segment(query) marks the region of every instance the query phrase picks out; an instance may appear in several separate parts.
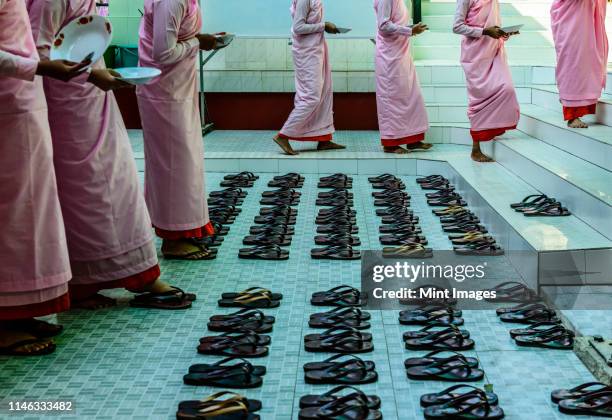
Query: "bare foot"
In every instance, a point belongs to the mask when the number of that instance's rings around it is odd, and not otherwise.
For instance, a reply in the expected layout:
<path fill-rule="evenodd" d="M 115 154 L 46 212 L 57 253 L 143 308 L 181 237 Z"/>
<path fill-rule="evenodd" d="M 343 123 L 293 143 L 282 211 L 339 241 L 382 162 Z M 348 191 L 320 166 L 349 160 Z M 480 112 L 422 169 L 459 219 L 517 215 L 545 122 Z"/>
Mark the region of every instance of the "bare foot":
<path fill-rule="evenodd" d="M 477 162 L 494 162 L 496 161 L 492 158 L 486 155 L 480 151 L 472 151 L 471 156 L 472 160 L 473 160 Z"/>
<path fill-rule="evenodd" d="M 569 120 L 568 123 L 568 127 L 573 128 L 588 128 L 588 125 L 581 120 L 580 118 L 575 118 L 577 119 Z"/>
<path fill-rule="evenodd" d="M 346 146 L 335 143 L 331 141 L 327 141 L 325 142 L 318 142 L 317 149 L 318 151 L 327 150 L 331 150 L 344 149 L 347 147 Z"/>
<path fill-rule="evenodd" d="M 189 240 L 163 240 L 161 250 L 164 257 L 173 259 L 198 260 L 203 259 L 209 256 L 210 252 L 206 247 L 196 244 Z"/>
<path fill-rule="evenodd" d="M 114 299 L 106 297 L 97 293 L 93 295 L 82 299 L 73 299 L 71 302 L 71 307 L 74 308 L 84 309 L 91 310 L 96 310 L 108 308 L 116 306 L 117 302 Z"/>
<path fill-rule="evenodd" d="M 387 153 L 403 154 L 407 154 L 410 153 L 410 150 L 405 149 L 399 146 L 391 146 L 387 147 L 383 147 L 384 152 Z"/>
<path fill-rule="evenodd" d="M 421 141 L 421 142 L 414 143 L 405 145 L 405 147 L 409 150 L 427 150 L 433 147 L 433 145 L 429 143 L 425 143 Z"/>
<path fill-rule="evenodd" d="M 52 341 L 40 339 L 28 333 L 21 331 L 12 331 L 2 329 L 4 330 L 0 330 L 0 353 L 3 350 L 8 351 L 9 348 L 19 343 L 23 342 L 25 344 L 14 347 L 9 351 L 13 354 L 20 356 L 33 356 L 53 353 L 55 349 L 55 345 Z"/>
<path fill-rule="evenodd" d="M 289 139 L 281 138 L 277 135 L 273 138 L 273 139 L 276 144 L 282 149 L 285 154 L 290 155 L 296 155 L 299 153 L 292 149 L 292 148 L 288 140 Z"/>

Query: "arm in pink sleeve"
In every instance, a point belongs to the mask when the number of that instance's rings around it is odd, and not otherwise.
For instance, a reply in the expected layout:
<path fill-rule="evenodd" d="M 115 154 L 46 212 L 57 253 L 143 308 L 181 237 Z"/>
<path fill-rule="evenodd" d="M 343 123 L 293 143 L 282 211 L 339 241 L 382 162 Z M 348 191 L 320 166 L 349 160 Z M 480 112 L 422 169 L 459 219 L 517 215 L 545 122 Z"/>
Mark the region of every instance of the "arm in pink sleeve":
<path fill-rule="evenodd" d="M 412 36 L 412 28 L 408 26 L 404 26 L 395 24 L 391 19 L 392 7 L 392 0 L 381 0 L 377 9 L 377 17 L 378 29 L 382 34 L 387 35 L 392 35 L 397 34 L 407 36 Z"/>
<path fill-rule="evenodd" d="M 160 64 L 165 65 L 177 63 L 191 55 L 195 51 L 199 51 L 199 41 L 195 37 L 186 41 L 178 41 L 178 34 L 182 19 L 186 10 L 185 0 L 167 0 L 152 3 L 154 8 L 153 15 L 154 17 L 153 32 L 153 49 L 152 54 L 154 59 Z"/>
<path fill-rule="evenodd" d="M 479 38 L 483 36 L 483 28 L 470 26 L 465 23 L 465 20 L 470 8 L 470 0 L 457 0 L 457 7 L 454 19 L 453 32 L 456 34 L 462 35 L 470 37 Z"/>
<path fill-rule="evenodd" d="M 306 23 L 307 16 L 310 10 L 310 4 L 311 0 L 298 0 L 296 5 L 296 9 L 294 13 L 293 22 L 292 27 L 293 33 L 300 35 L 305 35 L 314 33 L 323 32 L 325 28 L 325 23 L 323 22 L 316 24 L 310 24 Z"/>
<path fill-rule="evenodd" d="M 0 50 L 0 76 L 9 77 L 30 81 L 34 80 L 34 79 L 38 65 L 38 61 L 34 59 L 19 56 Z M 2 0 L 0 0 L 0 8 L 2 5 Z"/>

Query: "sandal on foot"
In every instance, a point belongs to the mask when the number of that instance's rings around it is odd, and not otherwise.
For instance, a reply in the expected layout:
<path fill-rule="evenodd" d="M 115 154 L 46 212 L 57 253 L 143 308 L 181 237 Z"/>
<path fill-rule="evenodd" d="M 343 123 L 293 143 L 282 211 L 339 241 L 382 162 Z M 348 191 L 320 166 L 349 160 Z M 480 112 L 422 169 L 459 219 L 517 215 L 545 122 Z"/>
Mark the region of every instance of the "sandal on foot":
<path fill-rule="evenodd" d="M 56 350 L 56 344 L 51 341 L 42 340 L 37 338 L 32 339 L 28 339 L 19 341 L 6 347 L 0 347 L 0 356 L 39 356 L 48 355 L 52 353 Z M 20 347 L 29 346 L 27 345 L 40 344 L 45 346 L 38 350 L 29 351 L 25 350 L 19 350 Z"/>

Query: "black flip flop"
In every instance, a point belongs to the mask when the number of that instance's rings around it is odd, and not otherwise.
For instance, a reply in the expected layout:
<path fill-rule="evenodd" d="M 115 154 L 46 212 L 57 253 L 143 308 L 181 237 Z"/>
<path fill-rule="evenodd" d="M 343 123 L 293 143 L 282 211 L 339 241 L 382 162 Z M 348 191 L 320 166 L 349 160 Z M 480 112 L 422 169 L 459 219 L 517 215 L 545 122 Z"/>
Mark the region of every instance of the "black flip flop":
<path fill-rule="evenodd" d="M 546 216 L 549 217 L 563 217 L 572 215 L 572 213 L 566 208 L 561 205 L 561 203 L 555 202 L 538 208 L 533 210 L 527 210 L 523 211 L 523 214 L 528 217 Z"/>
<path fill-rule="evenodd" d="M 371 333 L 359 332 L 358 330 L 351 327 L 343 326 L 333 326 L 322 333 L 306 334 L 304 337 L 304 341 L 323 341 L 337 337 L 341 337 L 353 335 L 358 335 L 362 341 L 367 341 L 371 342 L 373 338 Z"/>
<path fill-rule="evenodd" d="M 349 307 L 356 307 L 365 305 L 368 297 L 358 290 L 349 286 L 343 285 L 331 289 L 325 292 L 316 292 L 312 295 L 310 303 L 314 306 L 326 306 Z"/>
<path fill-rule="evenodd" d="M 291 236 L 279 235 L 272 235 L 260 234 L 258 235 L 252 235 L 246 236 L 243 240 L 243 245 L 260 246 L 275 245 L 283 247 L 291 245 L 292 241 Z"/>
<path fill-rule="evenodd" d="M 267 289 L 258 286 L 254 286 L 239 292 L 226 292 L 221 295 L 222 299 L 234 299 L 246 295 L 251 295 L 254 293 L 263 293 L 269 295 L 272 300 L 282 300 L 283 296 L 281 293 L 274 293 Z"/>
<path fill-rule="evenodd" d="M 221 367 L 216 370 L 203 373 L 190 373 L 183 376 L 183 381 L 186 385 L 219 387 L 233 389 L 238 389 L 257 388 L 262 386 L 263 382 L 261 377 L 253 374 L 252 365 L 237 367 Z"/>
<path fill-rule="evenodd" d="M 548 330 L 528 335 L 524 335 L 516 336 L 514 339 L 517 345 L 527 347 L 536 347 L 560 350 L 572 350 L 574 346 L 574 333 L 560 326 Z"/>
<path fill-rule="evenodd" d="M 254 344 L 260 346 L 266 346 L 270 345 L 272 341 L 271 336 L 256 333 L 251 331 L 243 330 L 244 331 L 232 332 L 225 332 L 219 335 L 205 336 L 199 339 L 200 344 L 208 344 L 220 342 L 227 342 L 228 340 L 238 344 Z"/>
<path fill-rule="evenodd" d="M 252 235 L 266 234 L 267 235 L 292 235 L 296 232 L 294 226 L 284 225 L 260 225 L 256 226 L 251 226 L 249 232 Z"/>
<path fill-rule="evenodd" d="M 368 180 L 371 183 L 382 183 L 388 181 L 401 181 L 399 180 L 401 179 L 394 175 L 389 173 L 386 173 L 379 176 L 369 177 Z"/>
<path fill-rule="evenodd" d="M 227 321 L 244 319 L 255 318 L 261 318 L 264 323 L 268 323 L 272 324 L 275 323 L 275 317 L 266 315 L 262 312 L 256 309 L 241 309 L 235 312 L 225 315 L 214 315 L 209 318 L 209 321 Z"/>
<path fill-rule="evenodd" d="M 440 349 L 457 351 L 468 350 L 473 348 L 475 344 L 474 340 L 468 338 L 464 338 L 461 332 L 456 329 L 447 329 L 449 330 L 435 332 L 425 337 L 405 340 L 405 345 L 408 350 L 433 350 Z"/>
<path fill-rule="evenodd" d="M 428 365 L 416 366 L 412 366 L 406 370 L 407 375 L 410 379 L 417 380 L 430 380 L 456 382 L 472 382 L 481 380 L 484 376 L 484 371 L 480 369 L 471 367 L 463 355 L 456 355 L 447 359 L 434 362 Z"/>
<path fill-rule="evenodd" d="M 286 205 L 279 205 L 281 206 L 264 207 L 260 208 L 259 214 L 263 216 L 264 215 L 279 215 L 286 216 L 288 215 L 295 216 L 298 214 L 298 210 L 290 206 Z"/>
<path fill-rule="evenodd" d="M 316 407 L 308 407 L 300 410 L 298 416 L 298 420 L 342 419 L 343 420 L 382 420 L 382 414 L 377 410 L 373 410 L 368 407 L 368 401 L 364 399 L 358 394 L 350 394 L 339 398 L 322 406 Z"/>
<path fill-rule="evenodd" d="M 456 315 L 456 311 L 450 307 L 441 307 L 436 305 L 432 309 L 424 310 L 420 310 L 404 311 L 400 312 L 399 321 L 401 325 L 416 325 L 447 326 L 452 325 L 459 326 L 464 324 L 464 319 Z"/>
<path fill-rule="evenodd" d="M 300 202 L 299 198 L 287 197 L 288 198 L 282 197 L 265 197 L 260 200 L 260 205 L 283 206 L 287 205 L 290 206 L 297 206 Z"/>
<path fill-rule="evenodd" d="M 520 282 L 512 281 L 504 282 L 490 289 L 489 292 L 495 292 L 496 296 L 494 299 L 489 298 L 485 298 L 486 301 L 493 302 L 508 302 L 519 303 L 536 302 L 540 300 L 535 291 L 524 284 Z"/>
<path fill-rule="evenodd" d="M 479 362 L 477 358 L 467 357 L 458 352 L 445 350 L 435 350 L 421 357 L 409 358 L 404 361 L 404 365 L 406 369 L 417 366 L 431 365 L 430 364 L 447 360 L 455 356 L 461 356 L 465 358 L 465 362 L 472 368 L 479 368 Z M 450 357 L 440 357 L 441 354 L 450 354 Z"/>
<path fill-rule="evenodd" d="M 512 338 L 525 335 L 531 335 L 547 331 L 551 329 L 560 325 L 560 322 L 550 321 L 542 321 L 544 322 L 539 322 L 531 324 L 528 327 L 524 328 L 510 329 L 509 333 Z"/>
<path fill-rule="evenodd" d="M 469 394 L 474 394 L 475 399 L 486 399 L 490 405 L 497 405 L 499 401 L 498 396 L 494 393 L 486 392 L 479 388 L 465 384 L 457 384 L 437 393 L 431 393 L 422 395 L 420 399 L 420 404 L 422 407 L 426 407 L 446 404 L 452 400 L 462 397 Z M 469 399 L 464 403 L 469 404 Z M 459 390 L 466 392 L 455 392 Z"/>
<path fill-rule="evenodd" d="M 239 258 L 244 259 L 278 260 L 287 260 L 289 257 L 289 251 L 281 248 L 277 245 L 262 245 L 249 248 L 243 248 L 239 250 Z"/>
<path fill-rule="evenodd" d="M 220 340 L 213 342 L 200 343 L 197 349 L 198 353 L 208 355 L 228 356 L 246 358 L 254 358 L 267 356 L 269 352 L 268 347 L 251 343 L 239 342 L 235 342 L 231 337 L 227 337 L 223 340 Z"/>
<path fill-rule="evenodd" d="M 361 258 L 361 253 L 357 250 L 353 250 L 352 246 L 348 245 L 333 245 L 322 248 L 315 248 L 311 250 L 311 258 L 316 259 L 346 260 L 356 260 Z"/>
<path fill-rule="evenodd" d="M 334 233 L 336 234 L 318 235 L 314 237 L 315 244 L 327 246 L 328 245 L 335 245 L 344 244 L 354 246 L 360 246 L 361 244 L 359 237 L 348 234 L 342 233 Z"/>
<path fill-rule="evenodd" d="M 481 393 L 468 393 L 453 399 L 444 404 L 431 406 L 424 409 L 424 417 L 428 420 L 461 420 L 465 419 L 474 420 L 500 420 L 504 418 L 505 414 L 501 407 L 489 403 L 487 394 Z"/>
<path fill-rule="evenodd" d="M 310 328 L 330 328 L 334 326 L 344 326 L 353 328 L 359 330 L 370 328 L 370 323 L 366 321 L 370 319 L 370 314 L 359 309 L 350 307 L 348 308 L 343 308 L 339 307 L 327 312 L 311 314 L 309 324 Z"/>
<path fill-rule="evenodd" d="M 345 354 L 364 353 L 373 351 L 374 347 L 371 341 L 364 341 L 362 333 L 356 331 L 348 331 L 343 334 L 335 334 L 322 340 L 311 340 L 305 341 L 304 346 L 305 350 L 309 352 L 328 352 Z"/>
<path fill-rule="evenodd" d="M 510 204 L 510 208 L 517 209 L 523 207 L 530 207 L 534 205 L 536 205 L 540 202 L 545 200 L 549 197 L 544 194 L 534 194 L 526 197 L 520 202 L 518 203 L 514 203 Z"/>
<path fill-rule="evenodd" d="M 299 404 L 301 409 L 309 407 L 319 407 L 334 401 L 341 397 L 339 393 L 343 391 L 351 391 L 359 395 L 361 399 L 366 399 L 368 408 L 376 410 L 380 408 L 381 404 L 381 400 L 378 396 L 372 395 L 366 395 L 358 389 L 349 385 L 342 385 L 332 389 L 325 393 L 320 395 L 306 395 L 300 398 L 300 402 Z"/>
<path fill-rule="evenodd" d="M 524 309 L 503 314 L 499 317 L 501 321 L 509 323 L 530 324 L 545 321 L 551 321 L 556 322 L 558 319 L 555 311 L 544 307 L 533 309 Z"/>
<path fill-rule="evenodd" d="M 212 395 L 202 400 L 198 400 L 180 401 L 176 416 L 177 420 L 192 420 L 211 419 L 216 420 L 220 419 L 225 420 L 260 420 L 260 416 L 252 413 L 261 410 L 262 406 L 261 400 L 249 399 L 238 394 L 232 393 L 228 391 L 224 391 Z M 214 409 L 223 410 L 223 414 L 217 415 L 213 412 Z M 226 399 L 220 400 L 218 398 L 228 394 L 233 396 Z"/>
<path fill-rule="evenodd" d="M 589 382 L 577 386 L 573 388 L 569 389 L 558 389 L 551 392 L 551 399 L 556 405 L 562 400 L 571 399 L 573 400 L 585 397 L 594 393 L 599 393 L 603 391 L 612 391 L 612 386 L 610 386 L 600 382 Z"/>
<path fill-rule="evenodd" d="M 206 373 L 217 370 L 221 367 L 230 367 L 239 368 L 244 365 L 250 365 L 252 364 L 245 359 L 236 357 L 227 357 L 215 363 L 211 364 L 194 364 L 189 367 L 189 373 Z M 251 366 L 252 370 L 252 374 L 258 376 L 264 376 L 267 372 L 266 366 Z M 227 364 L 231 362 L 239 362 L 231 365 Z"/>
<path fill-rule="evenodd" d="M 355 225 L 348 223 L 339 223 L 324 225 L 318 225 L 316 231 L 319 234 L 331 234 L 342 233 L 349 234 L 349 233 L 353 235 L 359 233 L 359 228 Z"/>
<path fill-rule="evenodd" d="M 428 242 L 425 236 L 419 235 L 413 232 L 407 233 L 396 233 L 387 235 L 383 235 L 379 236 L 379 240 L 382 245 L 397 245 L 397 246 L 414 244 L 427 245 Z"/>
<path fill-rule="evenodd" d="M 559 402 L 558 407 L 559 411 L 566 414 L 577 415 L 584 415 L 602 417 L 612 417 L 612 390 L 607 390 L 602 392 L 592 393 L 578 399 L 563 400 Z"/>
<path fill-rule="evenodd" d="M 428 325 L 418 330 L 413 330 L 405 331 L 402 336 L 404 341 L 409 339 L 422 338 L 432 336 L 432 334 L 439 335 L 449 332 L 457 331 L 460 332 L 463 338 L 470 338 L 470 332 L 464 329 L 459 329 L 453 326 L 444 326 Z"/>
<path fill-rule="evenodd" d="M 352 366 L 349 364 L 344 364 L 345 361 L 352 360 L 355 364 L 355 368 L 364 364 L 367 370 L 375 370 L 375 363 L 371 361 L 365 361 L 358 357 L 354 355 L 348 354 L 336 354 L 320 362 L 311 362 L 303 364 L 303 368 L 305 372 L 318 370 L 323 370 L 341 363 L 348 367 Z"/>
<path fill-rule="evenodd" d="M 232 332 L 251 331 L 259 334 L 272 332 L 274 324 L 265 322 L 263 313 L 260 312 L 261 315 L 255 316 L 248 318 L 240 318 L 232 320 L 218 321 L 211 321 L 206 325 L 210 331 L 221 332 Z"/>
<path fill-rule="evenodd" d="M 227 188 L 222 190 L 218 190 L 209 192 L 209 197 L 237 197 L 244 198 L 247 196 L 247 192 L 242 190 L 241 188 L 233 187 L 229 188 Z"/>
<path fill-rule="evenodd" d="M 310 370 L 305 372 L 305 382 L 309 384 L 347 384 L 352 385 L 365 384 L 374 382 L 378 379 L 378 375 L 376 371 L 367 369 L 365 363 L 361 363 L 351 360 L 342 363 L 338 363 L 323 370 Z"/>
<path fill-rule="evenodd" d="M 223 179 L 226 180 L 242 179 L 255 180 L 259 179 L 259 176 L 258 176 L 251 172 L 245 171 L 235 174 L 231 174 L 225 175 Z"/>

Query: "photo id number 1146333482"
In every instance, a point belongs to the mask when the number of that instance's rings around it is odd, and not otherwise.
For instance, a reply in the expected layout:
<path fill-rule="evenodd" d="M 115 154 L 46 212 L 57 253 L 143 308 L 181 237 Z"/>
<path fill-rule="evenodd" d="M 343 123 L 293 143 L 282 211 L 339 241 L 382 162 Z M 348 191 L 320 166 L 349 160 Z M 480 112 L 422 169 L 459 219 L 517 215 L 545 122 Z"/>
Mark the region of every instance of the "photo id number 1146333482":
<path fill-rule="evenodd" d="M 19 413 L 52 412 L 73 412 L 75 409 L 75 404 L 71 401 L 62 401 L 22 400 L 20 401 L 8 401 L 7 406 L 4 408 L 9 412 L 13 414 Z"/>

